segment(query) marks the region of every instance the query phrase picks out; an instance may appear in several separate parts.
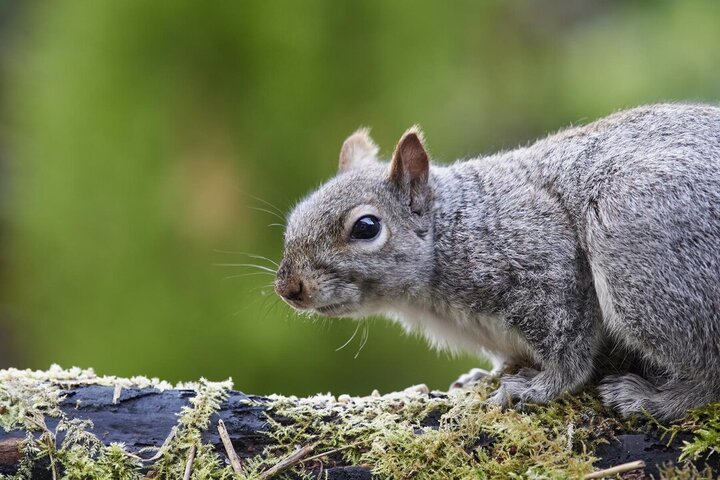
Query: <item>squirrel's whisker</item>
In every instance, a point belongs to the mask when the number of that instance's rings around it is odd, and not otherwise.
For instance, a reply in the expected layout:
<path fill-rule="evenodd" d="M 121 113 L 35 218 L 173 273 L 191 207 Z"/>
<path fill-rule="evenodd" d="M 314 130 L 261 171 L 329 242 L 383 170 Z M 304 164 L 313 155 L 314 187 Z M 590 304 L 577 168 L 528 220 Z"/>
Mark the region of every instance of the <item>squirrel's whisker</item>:
<path fill-rule="evenodd" d="M 235 255 L 243 255 L 251 258 L 268 261 L 269 262 L 277 267 L 280 265 L 275 261 L 267 257 L 260 255 L 246 252 L 232 251 L 221 250 L 215 249 L 214 251 L 218 253 L 230 254 Z"/>
<path fill-rule="evenodd" d="M 339 347 L 335 350 L 336 352 L 341 350 L 351 343 L 352 341 L 356 336 L 359 330 L 361 324 L 358 322 L 355 330 L 351 337 L 341 346 Z"/>
<path fill-rule="evenodd" d="M 284 305 L 284 303 L 280 301 L 279 297 L 267 297 L 262 307 L 266 309 L 265 313 L 261 319 L 263 321 L 280 305 Z M 272 302 L 268 308 L 267 305 L 268 299 L 272 299 Z"/>
<path fill-rule="evenodd" d="M 247 253 L 243 254 L 251 258 L 262 260 L 269 262 L 277 268 L 279 268 L 279 264 L 275 261 L 271 259 L 270 258 L 255 254 L 254 254 Z"/>
<path fill-rule="evenodd" d="M 254 195 L 245 193 L 245 195 L 246 195 L 255 200 L 259 201 L 264 204 L 270 207 L 274 210 L 279 214 L 281 215 L 285 215 L 285 213 L 278 207 L 270 202 L 263 199 Z"/>
<path fill-rule="evenodd" d="M 235 264 L 222 263 L 220 264 L 213 264 L 213 266 L 228 267 L 242 267 L 255 268 L 274 274 L 278 273 L 275 270 L 265 266 L 254 264 L 243 263 Z"/>
<path fill-rule="evenodd" d="M 353 358 L 357 359 L 360 353 L 363 349 L 367 343 L 369 336 L 369 326 L 367 322 L 364 322 L 364 330 L 363 335 L 360 346 L 359 346 L 358 350 Z"/>
<path fill-rule="evenodd" d="M 227 276 L 223 278 L 225 280 L 244 277 L 262 275 L 272 276 L 276 275 L 274 273 L 266 272 L 251 272 L 247 273 L 239 274 L 235 275 Z"/>
<path fill-rule="evenodd" d="M 285 220 L 282 216 L 275 212 L 271 210 L 266 209 L 259 207 L 248 207 L 249 209 L 267 213 L 270 214 L 283 221 Z"/>
<path fill-rule="evenodd" d="M 273 289 L 274 287 L 274 283 L 271 283 L 259 286 L 258 286 L 249 290 L 249 292 L 255 292 L 260 291 L 262 295 L 266 295 L 268 292 L 264 289 Z"/>

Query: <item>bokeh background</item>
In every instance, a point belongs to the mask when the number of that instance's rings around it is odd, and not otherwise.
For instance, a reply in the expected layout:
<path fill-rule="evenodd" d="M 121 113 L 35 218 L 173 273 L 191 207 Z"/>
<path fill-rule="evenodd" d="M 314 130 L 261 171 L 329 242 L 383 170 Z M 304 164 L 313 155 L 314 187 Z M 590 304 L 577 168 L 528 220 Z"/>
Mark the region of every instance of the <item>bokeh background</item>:
<path fill-rule="evenodd" d="M 341 141 L 359 126 L 370 126 L 386 157 L 404 129 L 417 122 L 424 127 L 432 155 L 440 162 L 520 145 L 569 124 L 584 122 L 625 107 L 656 101 L 717 101 L 720 97 L 720 2 L 714 1 L 384 1 L 292 0 L 222 2 L 121 0 L 104 2 L 2 0 L 0 4 L 0 264 L 2 279 L 0 314 L 0 363 L 4 366 L 46 368 L 52 363 L 90 367 L 103 374 L 157 376 L 170 380 L 233 377 L 236 388 L 255 393 L 368 393 L 374 388 L 387 391 L 422 382 L 439 389 L 480 360 L 429 351 L 422 339 L 405 336 L 399 328 L 381 320 L 371 320 L 367 342 L 361 350 L 361 333 L 337 352 L 357 328 L 352 321 L 312 321 L 295 315 L 272 295 L 270 274 L 242 276 L 255 270 L 215 265 L 222 263 L 271 263 L 230 252 L 248 252 L 278 260 L 283 235 L 274 211 L 286 212 L 297 199 L 334 174 Z"/>

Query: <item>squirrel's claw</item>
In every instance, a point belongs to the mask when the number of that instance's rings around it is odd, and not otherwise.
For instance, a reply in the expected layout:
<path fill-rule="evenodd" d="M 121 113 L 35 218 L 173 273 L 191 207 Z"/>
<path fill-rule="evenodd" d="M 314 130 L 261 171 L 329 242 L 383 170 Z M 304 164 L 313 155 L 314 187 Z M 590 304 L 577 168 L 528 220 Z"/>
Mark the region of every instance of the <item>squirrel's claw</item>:
<path fill-rule="evenodd" d="M 480 368 L 473 368 L 468 372 L 462 375 L 455 381 L 450 385 L 449 390 L 468 388 L 478 384 L 478 383 L 484 379 L 492 376 L 491 372 Z"/>
<path fill-rule="evenodd" d="M 531 368 L 521 368 L 516 375 L 504 375 L 501 379 L 501 386 L 492 394 L 488 398 L 487 403 L 491 405 L 498 405 L 505 409 L 512 406 L 521 410 L 525 409 L 526 405 L 536 403 L 544 403 L 546 400 L 542 392 L 532 386 L 532 380 L 540 373 L 536 370 Z"/>

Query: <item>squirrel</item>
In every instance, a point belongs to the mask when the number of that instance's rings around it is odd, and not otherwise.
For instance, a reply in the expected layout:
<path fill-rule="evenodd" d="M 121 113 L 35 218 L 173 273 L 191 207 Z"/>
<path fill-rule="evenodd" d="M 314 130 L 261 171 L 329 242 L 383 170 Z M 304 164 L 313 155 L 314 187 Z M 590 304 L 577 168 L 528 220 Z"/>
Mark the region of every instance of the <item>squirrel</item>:
<path fill-rule="evenodd" d="M 568 128 L 525 147 L 445 165 L 431 165 L 422 132 L 415 126 L 402 135 L 388 164 L 382 161 L 367 128 L 356 131 L 342 144 L 338 174 L 299 203 L 289 215 L 284 238 L 284 254 L 275 281 L 276 292 L 295 309 L 324 316 L 358 318 L 379 314 L 397 321 L 409 331 L 421 331 L 435 348 L 466 352 L 490 359 L 501 384 L 487 401 L 503 406 L 541 404 L 596 383 L 602 401 L 625 416 L 647 411 L 661 421 L 679 418 L 688 410 L 720 399 L 720 108 L 706 105 L 658 104 L 619 112 L 586 125 Z M 459 387 L 476 381 L 487 373 L 476 368 L 454 384 Z M 508 365 L 526 365 L 513 374 Z M 609 361 L 614 356 L 624 360 L 624 366 Z"/>

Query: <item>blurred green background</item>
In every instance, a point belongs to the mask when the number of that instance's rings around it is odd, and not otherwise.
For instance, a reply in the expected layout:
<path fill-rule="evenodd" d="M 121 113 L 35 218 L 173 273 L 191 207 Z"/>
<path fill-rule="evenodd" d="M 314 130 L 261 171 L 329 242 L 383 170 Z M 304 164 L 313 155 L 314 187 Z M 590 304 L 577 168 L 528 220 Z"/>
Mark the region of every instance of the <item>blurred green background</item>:
<path fill-rule="evenodd" d="M 93 368 L 103 374 L 157 376 L 171 380 L 233 377 L 236 388 L 250 392 L 307 394 L 322 391 L 359 394 L 397 389 L 423 381 L 438 389 L 480 361 L 430 351 L 422 339 L 408 337 L 384 320 L 371 321 L 368 342 L 358 354 L 361 334 L 337 352 L 357 328 L 353 321 L 311 321 L 296 316 L 272 295 L 270 275 L 238 276 L 251 270 L 214 266 L 218 263 L 243 263 L 249 259 L 231 252 L 247 252 L 279 259 L 283 234 L 265 201 L 286 212 L 300 197 L 334 174 L 340 142 L 360 125 L 369 126 L 386 156 L 403 130 L 416 122 L 424 127 L 431 153 L 440 162 L 523 144 L 569 124 L 587 121 L 622 108 L 663 100 L 716 101 L 720 96 L 720 1 L 456 1 L 452 2 L 312 0 L 308 1 L 152 2 L 143 0 L 26 2 L 2 0 L 0 4 L 1 109 L 0 140 L 2 223 L 2 308 L 0 312 L 0 358 L 4 366 L 46 368 L 52 362 Z"/>

